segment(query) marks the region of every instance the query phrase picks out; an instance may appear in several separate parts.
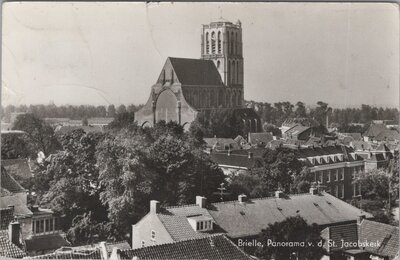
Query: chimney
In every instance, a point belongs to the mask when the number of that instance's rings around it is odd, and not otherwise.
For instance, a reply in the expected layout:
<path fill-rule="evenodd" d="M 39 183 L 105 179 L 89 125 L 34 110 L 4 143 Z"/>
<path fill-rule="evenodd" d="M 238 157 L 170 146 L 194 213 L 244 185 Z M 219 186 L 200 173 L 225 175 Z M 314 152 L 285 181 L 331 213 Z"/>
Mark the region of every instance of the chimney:
<path fill-rule="evenodd" d="M 278 198 L 283 198 L 284 196 L 284 195 L 283 191 L 279 190 L 275 192 L 275 197 Z"/>
<path fill-rule="evenodd" d="M 231 154 L 231 150 L 229 149 L 227 154 L 228 154 L 229 157 Z"/>
<path fill-rule="evenodd" d="M 206 198 L 201 196 L 196 196 L 196 205 L 197 205 L 201 208 L 205 208 L 206 206 Z"/>
<path fill-rule="evenodd" d="M 363 220 L 364 220 L 366 216 L 364 215 L 359 215 L 357 218 L 357 224 L 361 224 Z"/>
<path fill-rule="evenodd" d="M 154 214 L 155 214 L 159 213 L 160 209 L 160 202 L 156 200 L 151 200 L 150 203 L 150 212 Z"/>
<path fill-rule="evenodd" d="M 241 202 L 241 204 L 247 201 L 247 196 L 244 194 L 242 194 L 238 196 L 238 200 L 240 204 Z"/>
<path fill-rule="evenodd" d="M 108 260 L 108 254 L 106 246 L 106 242 L 104 241 L 103 241 L 99 243 L 100 250 L 102 257 L 102 259 L 107 260 Z"/>
<path fill-rule="evenodd" d="M 19 246 L 20 246 L 20 223 L 18 222 L 12 222 L 9 224 L 8 231 L 8 236 L 11 242 L 16 245 Z"/>
<path fill-rule="evenodd" d="M 313 187 L 311 187 L 310 190 L 310 194 L 315 195 L 319 194 L 318 193 L 318 189 Z"/>
<path fill-rule="evenodd" d="M 248 152 L 248 157 L 249 159 L 253 158 L 253 153 L 252 152 Z"/>
<path fill-rule="evenodd" d="M 115 247 L 112 250 L 109 260 L 121 260 L 121 250 L 119 248 Z"/>

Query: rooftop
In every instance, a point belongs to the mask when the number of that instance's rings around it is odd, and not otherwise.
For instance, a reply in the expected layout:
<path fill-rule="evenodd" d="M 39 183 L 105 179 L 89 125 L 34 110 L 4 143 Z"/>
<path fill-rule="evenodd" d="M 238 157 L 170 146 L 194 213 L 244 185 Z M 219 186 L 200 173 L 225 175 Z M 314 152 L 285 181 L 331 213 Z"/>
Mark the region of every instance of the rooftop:
<path fill-rule="evenodd" d="M 12 193 L 16 193 L 25 192 L 27 191 L 12 177 L 8 174 L 6 169 L 3 167 L 1 167 L 1 188 L 5 189 Z"/>
<path fill-rule="evenodd" d="M 25 256 L 26 255 L 24 251 L 14 244 L 7 238 L 3 236 L 0 236 L 0 256 L 4 257 L 15 258 L 21 258 Z"/>
<path fill-rule="evenodd" d="M 130 260 L 135 256 L 141 259 L 220 259 L 245 259 L 250 260 L 252 258 L 244 252 L 231 241 L 223 235 L 214 235 L 203 238 L 192 239 L 166 244 L 152 246 L 131 250 L 124 250 L 120 252 L 121 260 L 129 259 Z"/>

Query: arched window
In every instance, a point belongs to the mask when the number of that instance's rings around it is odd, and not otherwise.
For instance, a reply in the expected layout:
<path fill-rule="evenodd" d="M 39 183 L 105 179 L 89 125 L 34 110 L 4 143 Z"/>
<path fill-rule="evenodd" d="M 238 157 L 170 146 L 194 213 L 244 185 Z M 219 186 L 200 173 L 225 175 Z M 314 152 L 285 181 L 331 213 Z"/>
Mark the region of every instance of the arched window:
<path fill-rule="evenodd" d="M 232 74 L 231 67 L 231 61 L 228 61 L 228 77 L 227 82 L 228 80 L 228 85 L 231 85 L 231 72 Z"/>
<path fill-rule="evenodd" d="M 226 34 L 227 39 L 226 43 L 227 42 L 228 53 L 229 55 L 231 51 L 230 50 L 230 46 L 229 41 L 230 43 L 229 38 L 230 40 L 229 33 L 228 31 Z M 225 51 L 226 53 L 226 50 Z"/>
<path fill-rule="evenodd" d="M 222 32 L 218 31 L 218 53 L 221 53 L 221 33 Z"/>
<path fill-rule="evenodd" d="M 211 34 L 211 42 L 212 54 L 215 54 L 216 52 L 216 38 L 214 30 Z"/>
<path fill-rule="evenodd" d="M 239 66 L 239 61 L 236 61 L 236 83 L 239 84 L 240 83 L 239 80 L 240 69 Z"/>
<path fill-rule="evenodd" d="M 221 68 L 220 67 L 220 60 L 218 60 L 217 63 L 217 69 Z"/>
<path fill-rule="evenodd" d="M 231 34 L 230 38 L 231 38 L 230 44 L 231 46 L 230 47 L 232 55 L 234 52 L 234 44 L 233 46 L 234 42 L 234 36 L 232 31 Z"/>
<path fill-rule="evenodd" d="M 209 38 L 209 34 L 207 31 L 206 36 L 206 53 L 209 54 L 210 53 Z"/>
<path fill-rule="evenodd" d="M 235 77 L 236 73 L 236 61 L 232 61 L 233 65 L 232 72 L 231 77 L 232 75 L 232 84 L 236 84 L 236 75 Z"/>
<path fill-rule="evenodd" d="M 239 42 L 238 33 L 236 32 L 235 36 L 236 40 L 235 38 L 236 46 L 236 54 L 239 54 Z"/>

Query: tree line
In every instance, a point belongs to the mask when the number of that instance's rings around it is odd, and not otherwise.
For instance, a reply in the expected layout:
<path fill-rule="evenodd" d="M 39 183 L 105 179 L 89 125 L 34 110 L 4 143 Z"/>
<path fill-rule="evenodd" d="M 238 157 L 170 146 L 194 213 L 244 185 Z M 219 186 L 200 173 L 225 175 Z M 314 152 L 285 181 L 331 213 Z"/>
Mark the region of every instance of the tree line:
<path fill-rule="evenodd" d="M 107 106 L 81 105 L 80 106 L 66 105 L 57 106 L 54 104 L 50 104 L 46 105 L 40 104 L 42 105 L 18 105 L 20 106 L 9 105 L 1 108 L 1 112 L 2 120 L 6 122 L 10 122 L 11 117 L 12 113 L 30 113 L 34 115 L 39 118 L 67 118 L 81 120 L 81 119 L 97 117 L 114 117 L 118 114 L 126 113 L 126 112 L 130 113 L 138 111 L 143 105 L 135 105 L 131 104 L 127 106 L 122 104 L 116 107 L 115 105 L 111 104 Z"/>
<path fill-rule="evenodd" d="M 399 120 L 399 112 L 397 108 L 389 108 L 377 107 L 363 104 L 358 108 L 331 108 L 328 103 L 319 101 L 314 108 L 307 107 L 305 103 L 300 101 L 295 104 L 288 102 L 278 102 L 274 103 L 247 101 L 247 106 L 255 109 L 263 122 L 270 123 L 279 126 L 288 118 L 313 118 L 321 124 L 326 126 L 326 119 L 328 116 L 328 123 L 339 126 L 354 123 L 369 124 L 373 120 L 392 120 L 394 124 L 398 124 Z"/>

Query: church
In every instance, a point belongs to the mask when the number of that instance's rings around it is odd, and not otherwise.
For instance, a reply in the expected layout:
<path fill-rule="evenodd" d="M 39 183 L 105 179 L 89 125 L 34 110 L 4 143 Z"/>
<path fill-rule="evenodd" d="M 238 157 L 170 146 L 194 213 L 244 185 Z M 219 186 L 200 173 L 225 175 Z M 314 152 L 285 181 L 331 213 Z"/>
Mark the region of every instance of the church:
<path fill-rule="evenodd" d="M 160 120 L 171 121 L 176 121 L 187 129 L 200 111 L 204 111 L 216 109 L 233 109 L 245 123 L 251 132 L 259 132 L 261 128 L 261 122 L 254 110 L 244 106 L 244 83 L 242 32 L 241 22 L 217 21 L 202 26 L 201 45 L 201 59 L 193 59 L 168 57 L 156 82 L 152 87 L 150 96 L 144 107 L 134 114 L 138 124 L 142 126 L 151 126 Z"/>

